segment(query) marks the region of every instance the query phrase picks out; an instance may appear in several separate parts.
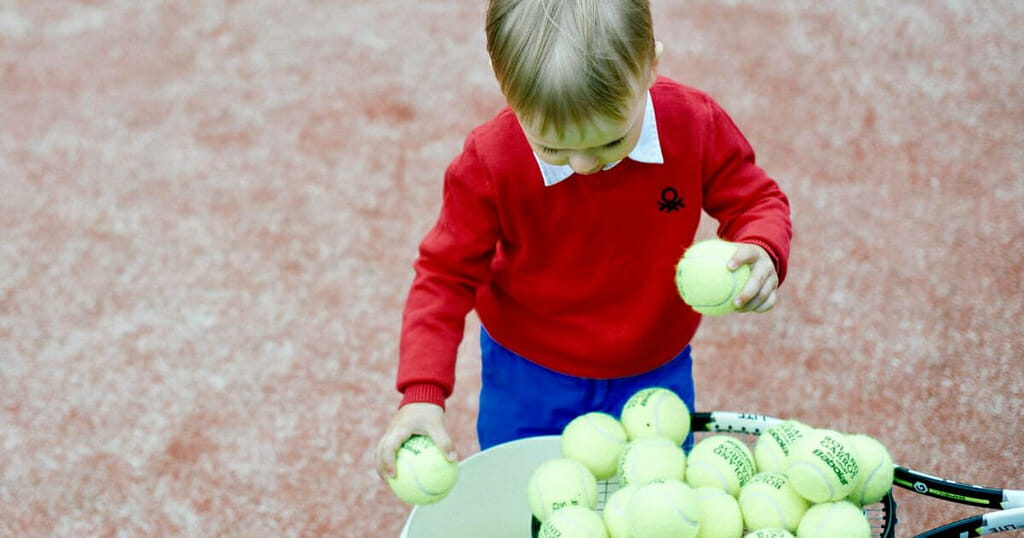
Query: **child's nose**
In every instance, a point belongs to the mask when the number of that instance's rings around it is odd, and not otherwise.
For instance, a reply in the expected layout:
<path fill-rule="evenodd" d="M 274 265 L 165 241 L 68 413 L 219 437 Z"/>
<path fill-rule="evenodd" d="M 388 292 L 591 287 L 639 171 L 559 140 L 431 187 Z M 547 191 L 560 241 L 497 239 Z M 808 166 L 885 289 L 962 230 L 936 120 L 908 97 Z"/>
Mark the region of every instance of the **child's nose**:
<path fill-rule="evenodd" d="M 583 175 L 592 174 L 600 171 L 602 166 L 600 160 L 595 156 L 583 153 L 578 154 L 574 154 L 569 157 L 569 166 L 577 173 Z"/>

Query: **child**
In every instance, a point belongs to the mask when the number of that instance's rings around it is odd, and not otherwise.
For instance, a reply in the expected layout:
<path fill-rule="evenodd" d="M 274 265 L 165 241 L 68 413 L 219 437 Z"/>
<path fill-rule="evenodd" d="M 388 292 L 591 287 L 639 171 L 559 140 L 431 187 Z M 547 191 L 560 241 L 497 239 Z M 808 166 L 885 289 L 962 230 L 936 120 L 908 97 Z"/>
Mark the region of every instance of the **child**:
<path fill-rule="evenodd" d="M 481 449 L 521 437 L 559 433 L 567 422 L 583 412 L 602 411 L 618 416 L 626 399 L 641 388 L 657 385 L 675 390 L 693 410 L 694 402 L 689 343 L 702 319 L 679 298 L 673 283 L 674 264 L 694 238 L 703 209 L 719 222 L 718 236 L 740 244 L 730 266 L 751 265 L 751 278 L 736 300 L 739 311 L 766 312 L 775 305 L 777 288 L 785 274 L 791 231 L 788 200 L 776 183 L 755 164 L 752 148 L 724 111 L 709 96 L 656 74 L 663 44 L 654 40 L 648 0 L 491 0 L 487 15 L 487 45 L 496 77 L 510 106 L 469 134 L 461 154 L 447 168 L 440 217 L 422 242 L 404 314 L 397 381 L 402 403 L 376 448 L 377 469 L 382 474 L 393 474 L 395 450 L 413 433 L 427 434 L 454 459 L 454 446 L 445 426 L 444 404 L 453 389 L 456 354 L 468 312 L 475 307 L 481 321 L 482 382 L 477 429 Z"/>

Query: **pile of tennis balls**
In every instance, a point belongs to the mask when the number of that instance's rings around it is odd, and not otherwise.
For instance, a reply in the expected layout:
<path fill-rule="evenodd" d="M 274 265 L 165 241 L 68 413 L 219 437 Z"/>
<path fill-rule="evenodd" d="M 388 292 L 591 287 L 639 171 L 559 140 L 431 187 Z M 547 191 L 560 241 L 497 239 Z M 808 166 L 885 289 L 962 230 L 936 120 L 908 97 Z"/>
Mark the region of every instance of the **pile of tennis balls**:
<path fill-rule="evenodd" d="M 753 448 L 733 435 L 711 434 L 697 442 L 688 455 L 681 447 L 690 430 L 690 413 L 684 402 L 668 388 L 652 387 L 636 392 L 625 405 L 619 419 L 599 411 L 576 416 L 561 434 L 561 457 L 542 462 L 529 477 L 527 496 L 531 512 L 541 523 L 539 538 L 859 538 L 872 536 L 871 526 L 861 507 L 880 501 L 892 487 L 893 463 L 886 447 L 871 437 L 815 428 L 794 420 L 778 423 L 759 436 Z M 598 481 L 616 478 L 621 488 L 608 496 L 602 510 L 597 511 Z"/>

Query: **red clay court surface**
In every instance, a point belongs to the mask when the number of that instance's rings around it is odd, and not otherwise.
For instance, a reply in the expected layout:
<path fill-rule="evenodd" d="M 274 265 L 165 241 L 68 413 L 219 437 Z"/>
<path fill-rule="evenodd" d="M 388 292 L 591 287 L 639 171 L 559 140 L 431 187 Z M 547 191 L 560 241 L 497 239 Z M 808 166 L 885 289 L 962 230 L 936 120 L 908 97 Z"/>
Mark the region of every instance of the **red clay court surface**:
<path fill-rule="evenodd" d="M 393 384 L 400 316 L 415 250 L 439 208 L 441 174 L 468 131 L 502 106 L 483 48 L 483 1 L 271 2 L 56 2 L 0 1 L 0 537 L 233 536 L 260 537 L 397 536 L 408 511 L 373 474 L 372 449 L 399 400 Z M 771 2 L 655 1 L 656 31 L 666 47 L 662 72 L 709 92 L 730 112 L 791 198 L 795 231 L 790 273 L 775 312 L 708 319 L 695 343 L 698 408 L 760 412 L 879 437 L 903 465 L 970 482 L 1024 488 L 1022 467 L 1024 188 L 1024 3 L 935 1 Z M 473 454 L 478 360 L 472 316 L 448 418 L 462 456 Z M 898 493 L 902 536 L 976 512 Z"/>

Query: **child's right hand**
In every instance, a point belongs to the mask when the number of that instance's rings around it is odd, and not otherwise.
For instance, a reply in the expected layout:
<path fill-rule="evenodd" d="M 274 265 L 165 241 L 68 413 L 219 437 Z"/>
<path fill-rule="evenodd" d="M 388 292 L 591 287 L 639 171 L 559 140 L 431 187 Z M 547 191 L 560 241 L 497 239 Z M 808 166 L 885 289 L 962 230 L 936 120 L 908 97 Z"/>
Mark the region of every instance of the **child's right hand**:
<path fill-rule="evenodd" d="M 383 436 L 378 443 L 375 454 L 377 472 L 383 479 L 387 476 L 393 477 L 395 473 L 395 456 L 398 449 L 408 438 L 415 434 L 428 435 L 434 442 L 448 457 L 452 462 L 457 459 L 454 444 L 446 428 L 444 409 L 435 404 L 427 403 L 410 403 L 401 407 L 396 413 Z"/>

